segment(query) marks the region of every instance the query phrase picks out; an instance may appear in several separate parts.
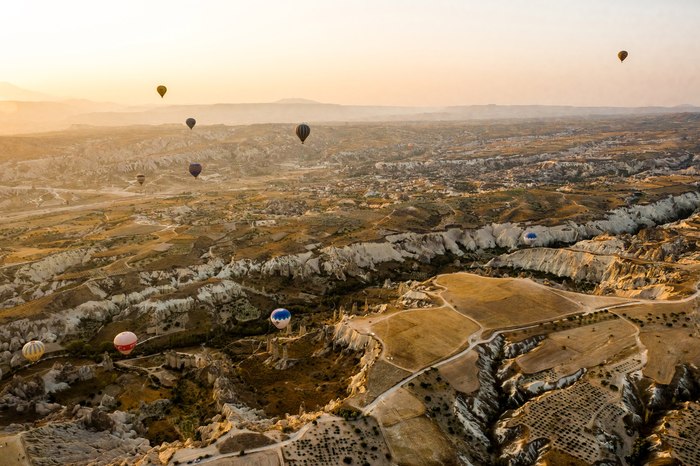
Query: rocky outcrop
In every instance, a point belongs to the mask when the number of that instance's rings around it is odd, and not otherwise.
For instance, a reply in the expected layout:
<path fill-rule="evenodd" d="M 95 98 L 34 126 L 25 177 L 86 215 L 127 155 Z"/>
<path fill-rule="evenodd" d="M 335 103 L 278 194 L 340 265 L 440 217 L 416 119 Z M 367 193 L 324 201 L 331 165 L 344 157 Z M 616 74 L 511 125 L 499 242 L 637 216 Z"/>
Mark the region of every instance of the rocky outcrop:
<path fill-rule="evenodd" d="M 490 342 L 475 347 L 479 357 L 477 364 L 478 369 L 479 389 L 475 394 L 469 396 L 458 394 L 451 409 L 470 440 L 468 447 L 468 453 L 472 464 L 489 464 L 493 463 L 492 453 L 494 445 L 489 433 L 492 425 L 500 415 L 500 402 L 499 383 L 496 376 L 500 364 L 505 339 L 499 335 Z"/>
<path fill-rule="evenodd" d="M 106 279 L 103 286 L 93 282 L 89 288 L 97 299 L 38 320 L 20 319 L 0 327 L 0 363 L 9 364 L 21 346 L 30 338 L 38 338 L 45 342 L 57 341 L 76 333 L 83 318 L 99 321 L 128 319 L 135 311 L 152 315 L 156 325 L 186 313 L 199 303 L 207 305 L 212 313 L 215 306 L 219 306 L 220 322 L 226 322 L 234 316 L 241 321 L 257 318 L 260 314 L 245 298 L 243 288 L 231 278 L 253 276 L 279 276 L 303 279 L 336 280 L 356 279 L 368 281 L 381 264 L 404 262 L 408 260 L 428 262 L 438 256 L 446 254 L 461 256 L 468 252 L 498 247 L 512 249 L 523 246 L 521 237 L 526 226 L 514 224 L 491 224 L 475 230 L 452 229 L 442 232 L 424 234 L 408 233 L 387 236 L 383 242 L 353 244 L 343 247 L 329 247 L 294 255 L 276 257 L 265 261 L 242 259 L 225 264 L 218 258 L 212 258 L 205 264 L 179 268 L 174 271 L 140 272 L 140 279 L 146 288 L 126 294 L 107 295 L 111 279 Z M 620 249 L 618 241 L 610 240 L 606 243 L 580 241 L 570 248 L 557 250 L 540 248 L 522 250 L 495 259 L 491 265 L 536 270 L 599 284 L 600 290 L 630 295 L 639 294 L 648 297 L 666 297 L 669 292 L 667 284 L 684 279 L 674 271 L 668 271 L 662 266 L 644 271 L 609 254 Z M 570 243 L 603 233 L 618 234 L 673 220 L 700 206 L 700 193 L 690 192 L 647 205 L 616 209 L 604 219 L 580 224 L 571 223 L 549 227 L 531 225 L 526 228 L 538 233 L 537 246 Z M 69 267 L 89 259 L 94 250 L 86 249 L 68 256 L 53 255 L 43 260 L 18 268 L 15 281 L 48 280 Z M 160 295 L 167 295 L 188 284 L 205 281 L 217 277 L 221 283 L 204 283 L 194 298 L 156 299 Z M 18 299 L 15 292 L 4 287 L 2 293 Z M 691 244 L 677 246 L 692 250 Z M 666 255 L 670 258 L 675 252 L 667 250 Z"/>
<path fill-rule="evenodd" d="M 87 249 L 77 249 L 58 253 L 50 255 L 38 261 L 23 266 L 18 269 L 15 274 L 15 283 L 21 283 L 25 281 L 29 281 L 35 283 L 41 283 L 52 279 L 56 276 L 74 266 L 86 263 L 92 258 L 92 256 L 97 250 L 93 248 Z"/>
<path fill-rule="evenodd" d="M 37 428 L 32 429 L 21 434 L 28 455 L 32 464 L 39 466 L 62 464 L 88 464 L 96 466 L 118 464 L 131 464 L 148 451 L 149 445 L 148 440 L 141 438 L 133 438 L 121 435 L 117 432 L 101 429 L 113 425 L 113 421 L 105 413 L 89 411 L 89 420 L 78 423 L 53 423 Z"/>
<path fill-rule="evenodd" d="M 550 443 L 548 439 L 539 438 L 529 442 L 519 442 L 512 445 L 502 454 L 500 460 L 509 466 L 533 466 L 537 464 L 539 459 L 548 449 Z"/>
<path fill-rule="evenodd" d="M 31 411 L 37 403 L 44 401 L 45 391 L 45 387 L 43 379 L 40 376 L 37 375 L 25 378 L 16 376 L 6 384 L 0 395 L 0 407 L 8 409 L 12 409 L 20 413 Z"/>
<path fill-rule="evenodd" d="M 582 368 L 572 374 L 560 378 L 555 381 L 536 381 L 525 384 L 521 387 L 531 396 L 536 396 L 552 390 L 565 388 L 571 385 L 580 379 L 585 374 L 586 368 Z"/>
<path fill-rule="evenodd" d="M 617 238 L 604 236 L 591 240 L 581 241 L 567 248 L 553 249 L 542 247 L 517 251 L 494 258 L 486 265 L 496 268 L 508 268 L 540 272 L 571 279 L 577 282 L 586 282 L 597 285 L 596 293 L 649 299 L 670 298 L 679 293 L 687 293 L 687 287 L 681 286 L 691 278 L 688 270 L 678 265 L 697 262 L 698 258 L 696 242 L 693 236 L 697 230 L 683 220 L 658 227 L 645 229 L 634 235 L 624 234 Z M 697 222 L 700 217 L 696 212 L 690 219 Z M 661 214 L 649 215 L 655 219 Z"/>
<path fill-rule="evenodd" d="M 486 266 L 497 268 L 502 267 L 517 269 L 530 270 L 547 273 L 560 277 L 567 277 L 579 282 L 583 281 L 597 283 L 601 281 L 606 271 L 617 258 L 610 256 L 601 256 L 582 251 L 567 249 L 557 249 L 539 248 L 519 251 L 492 259 Z"/>
<path fill-rule="evenodd" d="M 76 367 L 69 363 L 63 364 L 57 363 L 47 372 L 42 376 L 46 393 L 53 393 L 67 389 L 73 384 L 79 381 L 85 381 L 90 380 L 95 377 L 94 366 L 90 365 L 78 366 Z"/>
<path fill-rule="evenodd" d="M 537 336 L 530 337 L 518 342 L 513 343 L 509 343 L 504 346 L 504 355 L 506 359 L 510 359 L 515 358 L 521 355 L 531 351 L 539 345 L 543 341 L 546 339 L 546 335 L 535 335 Z"/>
<path fill-rule="evenodd" d="M 348 324 L 349 318 L 346 316 L 338 323 L 333 327 L 327 327 L 326 335 L 332 332 L 332 336 L 330 339 L 333 349 L 341 348 L 345 351 L 354 352 L 363 352 L 359 362 L 359 371 L 352 376 L 348 385 L 348 392 L 350 396 L 361 394 L 366 392 L 367 377 L 370 369 L 381 353 L 381 346 L 376 339 L 369 335 L 363 334 L 357 331 Z"/>
<path fill-rule="evenodd" d="M 700 192 L 691 192 L 664 199 L 652 204 L 615 209 L 608 214 L 606 218 L 581 224 L 570 223 L 549 227 L 537 225 L 525 226 L 511 223 L 487 225 L 475 230 L 450 229 L 443 232 L 422 234 L 408 233 L 387 236 L 383 242 L 369 243 L 356 243 L 341 248 L 327 247 L 317 252 L 310 251 L 300 254 L 276 257 L 265 261 L 247 259 L 233 260 L 220 271 L 218 277 L 223 279 L 255 275 L 292 277 L 302 279 L 317 275 L 344 281 L 349 277 L 367 280 L 380 264 L 411 260 L 427 262 L 438 256 L 449 254 L 462 257 L 466 252 L 489 249 L 498 247 L 512 249 L 524 246 L 522 235 L 525 230 L 536 232 L 538 236 L 534 246 L 541 247 L 558 244 L 568 244 L 602 234 L 617 234 L 634 232 L 639 228 L 657 225 L 675 220 L 690 213 L 700 206 Z M 586 250 L 592 247 L 583 241 L 570 250 L 558 254 L 557 251 L 533 254 L 531 250 L 515 252 L 512 258 L 499 258 L 505 266 L 513 266 L 517 262 L 529 262 L 527 266 L 521 264 L 521 268 L 537 266 L 547 268 L 550 273 L 566 275 L 565 270 L 573 270 L 577 279 L 597 282 L 613 260 Z M 580 266 L 574 267 L 567 265 L 573 261 Z"/>
<path fill-rule="evenodd" d="M 346 316 L 338 323 L 334 326 L 329 328 L 332 332 L 332 342 L 334 347 L 346 348 L 353 352 L 362 351 L 369 345 L 377 341 L 372 336 L 358 332 L 352 326 L 348 325 L 348 321 L 350 318 Z"/>

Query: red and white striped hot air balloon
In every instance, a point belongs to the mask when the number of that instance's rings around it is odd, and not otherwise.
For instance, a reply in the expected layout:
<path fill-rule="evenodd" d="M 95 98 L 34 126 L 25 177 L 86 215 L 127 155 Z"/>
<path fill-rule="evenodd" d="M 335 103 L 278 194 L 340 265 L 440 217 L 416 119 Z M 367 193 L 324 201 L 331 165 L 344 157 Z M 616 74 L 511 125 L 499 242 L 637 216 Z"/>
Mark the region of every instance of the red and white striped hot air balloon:
<path fill-rule="evenodd" d="M 136 345 L 138 340 L 137 336 L 133 332 L 127 331 L 118 334 L 114 339 L 114 345 L 117 350 L 124 355 L 128 355 L 132 352 Z"/>

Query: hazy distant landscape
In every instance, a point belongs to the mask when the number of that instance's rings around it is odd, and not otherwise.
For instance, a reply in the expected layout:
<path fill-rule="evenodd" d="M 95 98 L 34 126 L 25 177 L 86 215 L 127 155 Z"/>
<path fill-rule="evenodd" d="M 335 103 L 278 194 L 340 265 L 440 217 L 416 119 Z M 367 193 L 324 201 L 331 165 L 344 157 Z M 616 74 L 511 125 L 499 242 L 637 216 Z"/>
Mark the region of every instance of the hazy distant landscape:
<path fill-rule="evenodd" d="M 329 2 L 325 0 L 229 2 L 36 0 L 3 4 L 0 53 L 0 466 L 700 466 L 700 60 L 700 2 L 510 0 L 502 3 L 471 0 Z"/>
<path fill-rule="evenodd" d="M 692 420 L 700 395 L 700 319 L 698 315 L 700 113 L 493 120 L 319 123 L 303 146 L 289 124 L 197 125 L 192 131 L 182 124 L 111 127 L 87 126 L 52 132 L 0 137 L 0 253 L 2 284 L 0 291 L 0 424 L 20 453 L 16 463 L 137 464 L 272 464 L 340 464 L 348 460 L 360 464 L 560 464 L 637 464 L 668 456 L 694 465 L 699 425 Z M 142 342 L 128 358 L 114 351 L 111 341 L 123 329 L 135 332 Z M 39 363 L 27 366 L 19 350 L 32 337 L 46 342 L 47 354 Z M 289 331 L 276 331 L 267 320 L 275 307 L 287 307 L 294 317 Z M 204 165 L 198 180 L 186 171 L 192 160 Z M 529 247 L 523 240 L 525 231 L 537 232 L 537 242 Z M 61 438 L 59 449 L 45 438 Z"/>
<path fill-rule="evenodd" d="M 23 97 L 46 98 L 42 95 L 5 83 L 0 83 L 0 134 L 13 134 L 63 130 L 77 126 L 116 126 L 182 124 L 187 118 L 195 114 L 200 125 L 239 125 L 273 123 L 324 122 L 451 121 L 505 119 L 582 117 L 624 115 L 670 114 L 684 112 L 695 113 L 700 112 L 700 108 L 689 105 L 670 107 L 590 107 L 527 105 L 480 105 L 437 107 L 410 107 L 339 105 L 292 98 L 270 103 L 191 105 L 167 105 L 131 107 L 109 103 L 69 100 L 22 100 Z"/>

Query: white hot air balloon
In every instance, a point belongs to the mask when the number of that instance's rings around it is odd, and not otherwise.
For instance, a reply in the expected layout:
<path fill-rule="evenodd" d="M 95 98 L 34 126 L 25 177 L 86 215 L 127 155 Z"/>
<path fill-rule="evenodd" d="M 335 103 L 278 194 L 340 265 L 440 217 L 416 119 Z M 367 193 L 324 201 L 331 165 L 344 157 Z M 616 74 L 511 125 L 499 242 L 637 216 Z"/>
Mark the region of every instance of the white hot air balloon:
<path fill-rule="evenodd" d="M 118 334 L 114 339 L 114 345 L 117 350 L 124 355 L 128 355 L 132 352 L 136 345 L 138 340 L 137 336 L 133 332 L 127 331 Z"/>
<path fill-rule="evenodd" d="M 42 341 L 34 340 L 29 342 L 28 342 L 23 346 L 22 351 L 23 356 L 28 360 L 32 362 L 36 362 L 41 358 L 45 351 L 45 346 Z"/>
<path fill-rule="evenodd" d="M 278 308 L 273 311 L 270 316 L 270 319 L 274 326 L 279 329 L 283 329 L 288 326 L 291 319 L 291 313 L 286 309 L 282 308 Z"/>

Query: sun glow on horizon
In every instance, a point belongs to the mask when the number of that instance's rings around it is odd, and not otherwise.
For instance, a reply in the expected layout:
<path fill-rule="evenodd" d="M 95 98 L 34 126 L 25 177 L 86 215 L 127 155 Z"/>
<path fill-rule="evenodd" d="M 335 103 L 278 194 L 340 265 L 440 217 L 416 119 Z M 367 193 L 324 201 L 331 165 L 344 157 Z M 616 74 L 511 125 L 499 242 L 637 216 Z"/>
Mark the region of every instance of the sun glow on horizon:
<path fill-rule="evenodd" d="M 111 3 L 77 0 L 59 2 L 32 0 L 4 5 L 0 29 L 2 70 L 0 81 L 57 96 L 135 104 L 158 104 L 154 86 L 163 83 L 170 89 L 166 100 L 171 104 L 234 102 L 268 102 L 289 97 L 302 97 L 324 102 L 352 104 L 435 106 L 481 104 L 622 105 L 629 106 L 700 104 L 700 27 L 700 2 L 685 0 L 662 2 L 643 0 L 564 2 L 553 0 L 515 0 L 508 2 L 386 0 L 346 2 L 313 0 L 244 2 L 126 1 Z M 621 48 L 631 52 L 622 65 L 615 56 Z"/>

